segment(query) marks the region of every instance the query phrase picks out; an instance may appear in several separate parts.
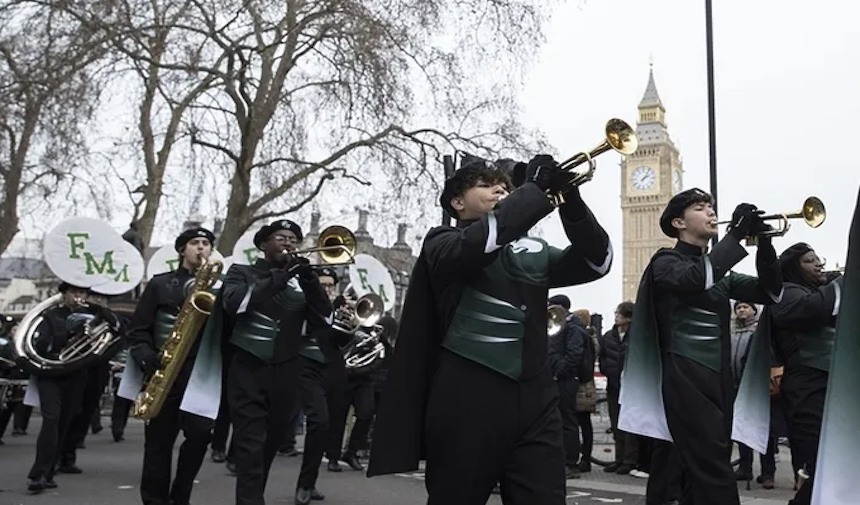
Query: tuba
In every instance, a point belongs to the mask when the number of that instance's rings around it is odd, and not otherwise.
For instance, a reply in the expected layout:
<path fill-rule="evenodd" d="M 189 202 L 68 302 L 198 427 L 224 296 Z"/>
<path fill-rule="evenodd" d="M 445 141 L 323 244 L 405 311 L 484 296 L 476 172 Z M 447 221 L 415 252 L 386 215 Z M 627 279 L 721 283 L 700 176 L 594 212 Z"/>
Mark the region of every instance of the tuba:
<path fill-rule="evenodd" d="M 116 327 L 106 320 L 87 313 L 79 313 L 82 324 L 77 328 L 65 347 L 55 355 L 43 356 L 38 353 L 34 344 L 39 335 L 38 329 L 47 312 L 62 305 L 63 294 L 55 294 L 37 305 L 25 315 L 19 324 L 13 337 L 15 354 L 26 371 L 34 375 L 46 377 L 59 376 L 90 365 L 102 358 L 113 354 L 120 342 Z M 93 308 L 99 306 L 78 300 L 82 307 Z"/>
<path fill-rule="evenodd" d="M 208 291 L 219 279 L 224 264 L 217 260 L 205 261 L 197 270 L 191 290 L 179 312 L 171 332 L 159 353 L 162 367 L 153 374 L 135 400 L 131 414 L 136 418 L 149 421 L 158 415 L 199 333 L 215 304 L 216 296 Z"/>

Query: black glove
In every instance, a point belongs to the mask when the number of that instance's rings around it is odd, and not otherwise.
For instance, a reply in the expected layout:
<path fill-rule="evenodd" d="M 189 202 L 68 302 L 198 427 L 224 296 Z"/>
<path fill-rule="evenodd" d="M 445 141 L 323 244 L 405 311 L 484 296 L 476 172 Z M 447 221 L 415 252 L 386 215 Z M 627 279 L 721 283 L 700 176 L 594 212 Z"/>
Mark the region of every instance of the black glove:
<path fill-rule="evenodd" d="M 778 260 L 776 252 L 773 246 L 771 237 L 767 236 L 760 236 L 757 240 L 757 261 L 764 265 L 770 265 L 774 263 Z M 766 225 L 764 227 L 772 228 Z M 753 234 L 758 233 L 754 231 Z"/>
<path fill-rule="evenodd" d="M 310 262 L 308 259 L 301 256 L 293 255 L 289 255 L 282 269 L 288 274 L 288 277 L 292 277 L 296 275 L 302 274 L 305 269 L 309 266 Z"/>
<path fill-rule="evenodd" d="M 554 192 L 560 189 L 568 178 L 568 174 L 560 169 L 558 163 L 549 155 L 537 155 L 529 161 L 526 171 L 526 180 L 534 183 L 541 189 L 545 191 L 550 190 Z"/>
<path fill-rule="evenodd" d="M 136 359 L 144 375 L 148 377 L 153 375 L 156 371 L 160 369 L 162 365 L 159 353 L 147 347 L 145 350 L 141 350 L 136 353 L 137 355 Z"/>
<path fill-rule="evenodd" d="M 334 310 L 336 310 L 345 305 L 346 305 L 346 300 L 344 296 L 343 295 L 339 295 L 333 300 L 332 305 Z"/>
<path fill-rule="evenodd" d="M 742 203 L 737 206 L 732 215 L 732 219 L 729 226 L 728 234 L 733 236 L 739 241 L 744 238 L 750 236 L 753 229 L 758 229 L 761 225 L 760 215 L 764 213 L 754 205 L 746 203 Z"/>

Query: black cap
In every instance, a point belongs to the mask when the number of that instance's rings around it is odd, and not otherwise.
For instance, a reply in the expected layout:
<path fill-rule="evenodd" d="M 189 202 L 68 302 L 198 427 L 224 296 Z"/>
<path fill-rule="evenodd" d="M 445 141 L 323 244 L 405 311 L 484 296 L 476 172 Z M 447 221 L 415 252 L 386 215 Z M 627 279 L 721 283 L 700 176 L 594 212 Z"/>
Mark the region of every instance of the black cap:
<path fill-rule="evenodd" d="M 303 234 L 300 226 L 296 223 L 287 219 L 283 219 L 272 222 L 268 225 L 263 226 L 254 236 L 254 245 L 259 249 L 261 249 L 261 245 L 268 240 L 271 235 L 277 231 L 284 230 L 289 230 L 295 234 L 300 243 L 303 239 Z"/>
<path fill-rule="evenodd" d="M 693 188 L 677 194 L 670 200 L 660 218 L 660 227 L 664 234 L 672 238 L 678 238 L 678 231 L 672 224 L 673 219 L 678 218 L 682 218 L 685 210 L 692 205 L 704 202 L 712 203 L 713 200 L 710 194 L 698 188 Z"/>
<path fill-rule="evenodd" d="M 175 240 L 174 247 L 177 252 L 181 251 L 184 246 L 190 241 L 195 238 L 202 237 L 208 239 L 210 243 L 214 245 L 215 237 L 213 232 L 205 228 L 198 227 L 196 228 L 188 229 L 179 234 Z"/>
<path fill-rule="evenodd" d="M 329 267 L 324 267 L 317 271 L 319 277 L 327 276 L 330 277 L 334 280 L 334 284 L 337 285 L 339 281 L 338 275 L 333 268 Z"/>
<path fill-rule="evenodd" d="M 567 296 L 562 294 L 552 296 L 548 300 L 549 305 L 557 305 L 561 306 L 565 308 L 565 310 L 569 310 L 571 306 L 571 302 Z"/>
<path fill-rule="evenodd" d="M 809 244 L 804 242 L 800 242 L 791 246 L 781 253 L 779 257 L 780 267 L 784 281 L 798 283 L 802 283 L 802 276 L 799 271 L 799 260 L 805 254 L 814 250 Z"/>
<path fill-rule="evenodd" d="M 91 290 L 88 288 L 74 285 L 65 281 L 63 281 L 59 284 L 58 289 L 60 293 L 64 293 L 71 289 L 75 289 L 89 292 Z"/>

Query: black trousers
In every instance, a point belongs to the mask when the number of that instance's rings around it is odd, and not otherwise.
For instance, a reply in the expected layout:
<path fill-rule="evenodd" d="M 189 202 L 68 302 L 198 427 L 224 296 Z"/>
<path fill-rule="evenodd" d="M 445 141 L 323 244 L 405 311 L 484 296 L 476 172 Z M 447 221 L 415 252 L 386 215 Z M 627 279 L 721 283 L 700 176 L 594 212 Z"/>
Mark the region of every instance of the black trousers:
<path fill-rule="evenodd" d="M 114 397 L 111 414 L 111 426 L 112 432 L 121 434 L 124 432 L 133 402 L 133 401 L 118 396 L 114 393 Z"/>
<path fill-rule="evenodd" d="M 38 479 L 42 477 L 49 479 L 53 478 L 55 467 L 60 455 L 60 449 L 63 445 L 70 423 L 81 407 L 81 400 L 87 379 L 87 370 L 75 371 L 63 377 L 52 378 L 42 377 L 38 379 L 38 386 L 42 424 L 36 444 L 36 455 L 35 460 L 28 474 L 29 479 Z"/>
<path fill-rule="evenodd" d="M 669 502 L 680 499 L 682 486 L 681 482 L 682 474 L 680 458 L 672 443 L 664 440 L 654 440 L 652 445 L 649 478 L 647 482 L 646 505 L 664 505 Z"/>
<path fill-rule="evenodd" d="M 330 461 L 337 461 L 341 459 L 343 442 L 350 405 L 354 408 L 355 421 L 349 436 L 346 453 L 353 454 L 357 451 L 366 449 L 369 433 L 375 410 L 373 384 L 369 375 L 347 378 L 345 393 L 338 405 L 338 412 L 332 416 L 332 423 L 327 456 Z"/>
<path fill-rule="evenodd" d="M 453 353 L 443 350 L 440 355 L 437 369 L 431 382 L 425 419 L 426 467 L 425 483 L 428 491 L 428 505 L 485 505 L 496 483 L 500 484 L 502 502 L 506 505 L 564 505 L 566 496 L 562 424 L 558 406 L 558 393 L 552 377 L 546 368 L 537 376 L 518 382 Z"/>
<path fill-rule="evenodd" d="M 804 468 L 811 477 L 802 485 L 789 505 L 809 505 L 815 478 L 815 469 L 822 424 L 828 377 L 826 373 L 811 369 L 806 369 L 800 374 L 786 374 L 783 379 L 781 390 L 786 406 L 788 422 L 788 431 L 793 463 L 797 469 Z"/>
<path fill-rule="evenodd" d="M 579 381 L 575 379 L 565 379 L 556 381 L 559 394 L 559 398 L 558 405 L 561 417 L 563 428 L 563 438 L 565 458 L 565 464 L 568 466 L 574 466 L 578 465 L 581 449 L 578 417 L 576 409 L 576 398 L 579 385 Z"/>
<path fill-rule="evenodd" d="M 773 479 L 775 474 L 775 450 L 778 439 L 774 437 L 770 437 L 768 441 L 767 452 L 760 455 L 761 474 L 763 478 L 768 478 Z M 738 473 L 744 475 L 753 477 L 753 465 L 754 453 L 753 449 L 743 444 L 738 443 L 739 455 L 739 464 Z"/>
<path fill-rule="evenodd" d="M 285 426 L 289 419 L 296 401 L 298 377 L 301 369 L 301 361 L 297 358 L 274 364 L 268 364 L 247 352 L 237 349 L 232 356 L 228 377 L 228 395 L 234 432 L 231 444 L 234 454 L 230 456 L 237 469 L 236 492 L 236 505 L 265 505 L 264 492 L 271 465 L 285 435 Z"/>
<path fill-rule="evenodd" d="M 306 429 L 304 449 L 301 467 L 296 488 L 315 489 L 320 467 L 329 437 L 329 415 L 325 385 L 326 365 L 304 357 L 299 357 L 303 364 L 299 379 L 299 394 L 301 406 L 306 418 Z"/>
<path fill-rule="evenodd" d="M 607 388 L 607 399 L 608 407 L 615 448 L 615 463 L 636 466 L 638 459 L 638 443 L 637 436 L 631 433 L 625 432 L 618 429 L 618 422 L 620 410 L 619 398 L 620 392 L 620 388 Z"/>
<path fill-rule="evenodd" d="M 194 480 L 203 462 L 211 437 L 213 421 L 207 418 L 182 411 L 180 407 L 192 367 L 190 361 L 183 368 L 170 391 L 158 415 L 149 421 L 145 427 L 144 461 L 140 487 L 141 498 L 144 505 L 189 505 Z M 185 439 L 180 447 L 175 476 L 171 484 L 173 447 L 181 429 Z"/>
<path fill-rule="evenodd" d="M 100 402 L 109 378 L 109 364 L 103 363 L 89 368 L 81 402 L 80 410 L 71 421 L 62 447 L 60 463 L 64 466 L 70 466 L 76 464 L 76 453 L 78 445 L 84 442 L 93 419 L 93 414 L 100 409 Z"/>
<path fill-rule="evenodd" d="M 349 402 L 347 395 L 348 376 L 344 361 L 341 359 L 328 364 L 325 380 L 325 386 L 327 393 L 327 403 L 330 425 L 325 454 L 328 461 L 338 461 L 342 454 L 344 430 L 349 408 Z"/>
<path fill-rule="evenodd" d="M 669 428 L 684 469 L 684 485 L 682 503 L 693 503 L 697 505 L 739 505 L 739 498 L 735 474 L 730 463 L 732 445 L 730 439 L 732 412 L 731 398 L 735 394 L 730 375 L 715 372 L 696 362 L 674 354 L 666 354 L 663 359 L 663 387 L 664 405 Z"/>
<path fill-rule="evenodd" d="M 591 417 L 591 412 L 577 412 L 577 418 L 580 429 L 582 440 L 581 451 L 582 457 L 582 461 L 590 462 L 592 456 L 594 439 L 593 432 L 593 425 Z"/>

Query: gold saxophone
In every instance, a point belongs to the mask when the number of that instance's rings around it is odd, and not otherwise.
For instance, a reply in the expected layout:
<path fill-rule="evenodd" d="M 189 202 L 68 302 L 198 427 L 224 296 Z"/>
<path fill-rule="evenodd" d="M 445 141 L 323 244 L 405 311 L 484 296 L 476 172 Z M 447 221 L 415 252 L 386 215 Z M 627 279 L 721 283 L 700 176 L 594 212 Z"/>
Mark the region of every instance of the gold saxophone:
<path fill-rule="evenodd" d="M 135 400 L 132 411 L 133 417 L 147 421 L 157 416 L 185 361 L 187 356 L 207 318 L 211 313 L 216 297 L 208 291 L 219 279 L 223 266 L 219 260 L 204 260 L 203 264 L 197 269 L 193 286 L 178 314 L 170 335 L 160 350 L 161 368 L 154 373 Z"/>

